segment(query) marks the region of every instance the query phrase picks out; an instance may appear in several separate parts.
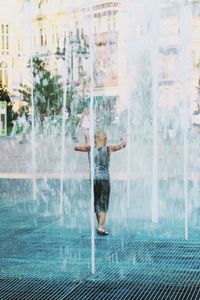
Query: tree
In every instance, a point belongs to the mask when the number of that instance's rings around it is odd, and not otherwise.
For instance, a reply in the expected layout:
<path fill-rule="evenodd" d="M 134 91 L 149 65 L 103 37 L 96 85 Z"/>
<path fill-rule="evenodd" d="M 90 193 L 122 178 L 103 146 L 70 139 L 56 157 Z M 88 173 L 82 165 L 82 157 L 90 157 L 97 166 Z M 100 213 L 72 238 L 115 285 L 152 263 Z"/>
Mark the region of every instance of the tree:
<path fill-rule="evenodd" d="M 10 93 L 7 89 L 8 88 L 2 87 L 0 87 L 0 101 L 5 101 L 7 104 L 11 102 L 11 97 L 10 99 L 11 94 Z"/>
<path fill-rule="evenodd" d="M 8 131 L 11 130 L 12 126 L 13 126 L 12 121 L 16 118 L 16 114 L 14 112 L 12 108 L 13 108 L 13 105 L 11 99 L 11 93 L 6 89 L 8 88 L 2 87 L 0 89 L 0 101 L 5 101 L 7 104 L 7 125 Z"/>
<path fill-rule="evenodd" d="M 77 94 L 77 90 L 76 90 L 75 86 L 70 85 L 69 87 L 68 85 L 67 92 L 66 107 L 66 109 L 70 118 L 71 115 L 72 113 L 72 104 Z"/>
<path fill-rule="evenodd" d="M 31 102 L 31 88 L 27 85 L 20 84 L 19 92 L 22 96 L 23 100 L 23 104 L 20 108 L 18 112 L 18 113 L 21 117 L 24 113 L 26 117 L 28 116 L 30 112 Z"/>
<path fill-rule="evenodd" d="M 57 75 L 52 75 L 50 71 L 46 69 L 44 61 L 38 57 L 34 57 L 32 63 L 34 81 L 33 84 L 33 94 L 36 113 L 40 118 L 41 122 L 43 122 L 45 116 L 51 116 L 55 114 L 59 114 L 61 112 L 63 96 L 63 90 L 62 85 L 60 81 L 61 76 Z"/>
<path fill-rule="evenodd" d="M 34 104 L 36 115 L 40 120 L 42 124 L 44 120 L 45 116 L 52 116 L 56 115 L 61 114 L 62 109 L 63 105 L 63 94 L 64 92 L 63 85 L 61 82 L 61 75 L 52 75 L 50 71 L 46 67 L 45 63 L 42 59 L 37 56 L 35 56 L 32 61 L 33 85 L 33 94 Z M 21 113 L 26 112 L 30 108 L 31 104 L 31 88 L 26 85 L 20 85 L 19 91 L 27 105 L 25 108 L 21 108 Z M 70 118 L 71 114 L 72 103 L 77 94 L 77 90 L 75 86 L 71 85 L 68 85 L 67 90 L 66 109 Z M 31 64 L 29 63 L 28 67 L 30 68 Z"/>

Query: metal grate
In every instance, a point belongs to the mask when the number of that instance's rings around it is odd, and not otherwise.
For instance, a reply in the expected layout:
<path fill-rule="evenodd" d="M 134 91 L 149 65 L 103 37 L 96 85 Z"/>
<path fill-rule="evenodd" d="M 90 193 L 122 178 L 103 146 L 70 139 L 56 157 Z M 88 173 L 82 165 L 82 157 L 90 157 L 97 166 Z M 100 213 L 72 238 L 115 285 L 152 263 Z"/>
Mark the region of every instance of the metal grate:
<path fill-rule="evenodd" d="M 96 237 L 96 275 L 90 275 L 90 244 L 89 231 L 81 232 L 67 228 L 63 225 L 58 223 L 50 224 L 33 233 L 21 232 L 21 236 L 6 240 L 1 246 L 1 256 L 0 291 L 1 299 L 107 299 L 189 299 L 200 299 L 200 255 L 199 249 L 200 243 L 195 240 L 185 241 L 181 239 L 164 239 L 127 233 L 120 236 Z"/>
<path fill-rule="evenodd" d="M 109 228 L 110 235 L 106 237 L 96 236 L 95 242 L 96 248 L 96 271 L 94 275 L 91 274 L 91 250 L 90 229 L 79 220 L 81 215 L 80 211 L 71 216 L 67 216 L 60 222 L 58 216 L 46 213 L 40 211 L 41 205 L 36 206 L 32 201 L 10 201 L 6 200 L 0 208 L 1 225 L 0 232 L 0 299 L 4 300 L 43 299 L 61 300 L 74 299 L 86 300 L 90 299 L 107 300 L 129 299 L 146 300 L 172 299 L 187 300 L 200 299 L 200 244 L 198 228 L 190 228 L 190 237 L 187 242 L 180 236 L 176 235 L 176 227 L 179 232 L 184 232 L 181 222 L 173 223 L 173 230 L 165 224 L 160 223 L 158 227 L 154 229 L 150 223 L 151 231 L 147 232 L 148 222 L 142 228 L 142 222 L 135 222 L 133 228 L 114 227 L 114 221 Z"/>

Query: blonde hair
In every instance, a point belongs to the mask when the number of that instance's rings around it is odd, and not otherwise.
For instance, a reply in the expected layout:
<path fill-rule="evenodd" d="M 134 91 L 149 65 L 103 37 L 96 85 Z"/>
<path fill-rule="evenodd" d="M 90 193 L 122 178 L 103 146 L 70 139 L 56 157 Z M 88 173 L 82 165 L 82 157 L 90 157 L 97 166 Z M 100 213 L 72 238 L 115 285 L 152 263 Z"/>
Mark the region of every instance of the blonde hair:
<path fill-rule="evenodd" d="M 105 131 L 101 130 L 97 130 L 96 132 L 95 130 L 94 139 L 95 143 L 96 143 L 98 139 L 104 139 L 104 143 L 106 144 L 107 140 L 107 135 Z"/>

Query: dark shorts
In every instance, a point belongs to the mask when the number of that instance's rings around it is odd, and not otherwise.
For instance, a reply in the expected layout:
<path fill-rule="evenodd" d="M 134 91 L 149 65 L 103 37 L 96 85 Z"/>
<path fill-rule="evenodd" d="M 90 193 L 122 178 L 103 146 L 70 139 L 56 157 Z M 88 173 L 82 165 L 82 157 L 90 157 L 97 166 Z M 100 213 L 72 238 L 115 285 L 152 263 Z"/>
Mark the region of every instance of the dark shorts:
<path fill-rule="evenodd" d="M 108 180 L 94 180 L 94 207 L 95 213 L 104 212 L 106 213 L 108 209 L 109 204 L 110 188 L 110 181 Z"/>

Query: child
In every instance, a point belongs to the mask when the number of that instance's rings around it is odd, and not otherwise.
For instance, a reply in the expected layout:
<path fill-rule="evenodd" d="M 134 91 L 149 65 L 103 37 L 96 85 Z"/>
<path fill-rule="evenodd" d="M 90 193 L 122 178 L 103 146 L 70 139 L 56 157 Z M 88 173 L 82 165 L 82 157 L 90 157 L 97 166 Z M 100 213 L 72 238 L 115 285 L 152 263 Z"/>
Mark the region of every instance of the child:
<path fill-rule="evenodd" d="M 85 145 L 87 145 L 89 142 L 89 134 L 90 120 L 89 109 L 85 107 L 83 110 L 83 113 L 80 121 L 80 125 L 84 138 Z"/>
<path fill-rule="evenodd" d="M 97 233 L 100 235 L 108 235 L 108 233 L 105 229 L 104 225 L 106 220 L 106 216 L 108 209 L 109 204 L 110 188 L 110 178 L 109 169 L 110 157 L 111 153 L 119 150 L 127 146 L 125 140 L 120 144 L 115 145 L 107 146 L 107 134 L 103 131 L 99 130 L 95 132 L 94 139 L 95 146 L 94 149 L 94 208 L 96 215 L 98 226 Z M 74 149 L 75 151 L 90 152 L 91 146 L 87 145 L 83 146 L 75 146 Z"/>

